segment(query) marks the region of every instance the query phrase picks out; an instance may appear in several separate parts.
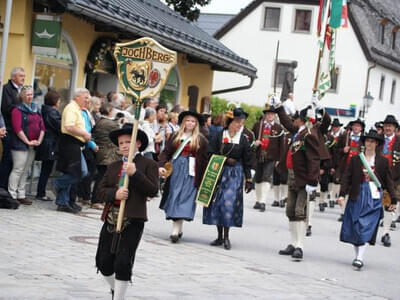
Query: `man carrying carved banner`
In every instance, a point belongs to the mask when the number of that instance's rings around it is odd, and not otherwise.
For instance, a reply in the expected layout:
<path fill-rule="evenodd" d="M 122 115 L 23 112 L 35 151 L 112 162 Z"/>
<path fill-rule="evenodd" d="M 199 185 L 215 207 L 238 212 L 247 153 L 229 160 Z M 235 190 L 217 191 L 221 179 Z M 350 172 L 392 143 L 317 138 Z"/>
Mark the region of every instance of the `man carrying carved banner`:
<path fill-rule="evenodd" d="M 120 84 L 126 93 L 131 96 L 136 107 L 135 117 L 133 126 L 128 124 L 121 128 L 110 133 L 110 140 L 119 147 L 124 159 L 111 164 L 108 168 L 100 185 L 98 194 L 101 201 L 107 203 L 103 212 L 102 219 L 104 223 L 100 236 L 96 260 L 96 265 L 110 285 L 114 300 L 124 300 L 128 282 L 130 279 L 136 250 L 142 235 L 144 224 L 147 220 L 146 205 L 147 198 L 155 197 L 158 191 L 158 165 L 153 161 L 144 157 L 140 153 L 148 146 L 148 138 L 145 132 L 138 129 L 138 122 L 140 114 L 142 99 L 157 96 L 164 86 L 170 71 L 177 62 L 177 53 L 166 48 L 150 38 L 141 38 L 132 42 L 116 44 L 114 54 L 117 64 L 116 68 Z"/>

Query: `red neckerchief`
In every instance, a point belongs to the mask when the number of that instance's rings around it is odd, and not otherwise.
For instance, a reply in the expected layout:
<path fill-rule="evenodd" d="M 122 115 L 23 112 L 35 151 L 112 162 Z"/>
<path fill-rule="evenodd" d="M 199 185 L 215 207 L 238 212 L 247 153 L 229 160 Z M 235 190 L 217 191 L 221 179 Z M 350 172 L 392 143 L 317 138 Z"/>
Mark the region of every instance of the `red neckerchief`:
<path fill-rule="evenodd" d="M 346 164 L 349 164 L 352 157 L 358 155 L 359 153 L 359 144 L 360 140 L 357 142 L 353 140 L 351 140 L 350 146 L 350 150 L 349 150 L 346 162 Z M 356 149 L 358 150 L 355 150 Z"/>
<path fill-rule="evenodd" d="M 267 150 L 269 146 L 270 141 L 269 137 L 271 133 L 271 126 L 266 126 L 268 125 L 267 123 L 264 127 L 264 128 L 261 141 L 261 147 L 263 150 Z"/>
<path fill-rule="evenodd" d="M 383 156 L 387 158 L 389 162 L 389 166 L 392 167 L 393 165 L 393 150 L 394 144 L 396 137 L 393 137 L 389 143 L 387 147 L 387 152 L 383 151 Z"/>

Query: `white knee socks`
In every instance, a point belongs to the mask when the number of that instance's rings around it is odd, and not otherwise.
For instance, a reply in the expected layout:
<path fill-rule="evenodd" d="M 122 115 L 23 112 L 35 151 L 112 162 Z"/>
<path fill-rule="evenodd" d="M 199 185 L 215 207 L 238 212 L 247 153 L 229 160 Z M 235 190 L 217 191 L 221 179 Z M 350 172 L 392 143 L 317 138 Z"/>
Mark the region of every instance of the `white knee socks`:
<path fill-rule="evenodd" d="M 277 185 L 273 186 L 274 194 L 274 201 L 280 201 L 282 199 L 281 196 L 281 191 L 280 186 L 275 186 Z"/>
<path fill-rule="evenodd" d="M 307 226 L 305 221 L 298 221 L 297 223 L 296 221 L 297 233 L 297 245 L 294 247 L 304 249 L 304 241 L 306 232 L 306 228 Z"/>
<path fill-rule="evenodd" d="M 291 237 L 291 246 L 292 244 L 295 248 L 297 244 L 297 233 L 296 222 L 292 221 L 289 221 L 289 229 Z"/>
<path fill-rule="evenodd" d="M 384 210 L 383 227 L 383 235 L 389 233 L 392 220 L 393 220 L 393 213 L 388 211 Z"/>
<path fill-rule="evenodd" d="M 315 207 L 316 204 L 315 201 L 309 201 L 308 204 L 309 202 L 308 216 L 307 221 L 308 219 L 308 226 L 312 226 L 312 220 Z"/>
<path fill-rule="evenodd" d="M 268 182 L 263 182 L 259 185 L 261 185 L 261 197 L 259 202 L 263 204 L 266 204 L 267 200 L 267 196 L 269 193 L 270 187 L 270 183 Z"/>
<path fill-rule="evenodd" d="M 182 232 L 183 223 L 183 219 L 179 219 L 181 220 L 174 220 L 173 222 L 172 231 L 172 235 L 177 235 Z"/>
<path fill-rule="evenodd" d="M 104 278 L 108 284 L 109 284 L 111 289 L 114 290 L 114 286 L 115 280 L 114 274 L 110 276 L 104 276 Z"/>
<path fill-rule="evenodd" d="M 128 281 L 123 281 L 115 279 L 114 299 L 115 300 L 123 300 L 125 296 L 128 284 Z"/>
<path fill-rule="evenodd" d="M 326 202 L 327 196 L 328 193 L 326 192 L 321 192 L 320 194 L 319 203 L 322 204 Z"/>
<path fill-rule="evenodd" d="M 363 257 L 367 247 L 367 244 L 365 244 L 361 246 L 358 246 L 358 253 L 356 258 L 359 260 L 363 261 Z"/>

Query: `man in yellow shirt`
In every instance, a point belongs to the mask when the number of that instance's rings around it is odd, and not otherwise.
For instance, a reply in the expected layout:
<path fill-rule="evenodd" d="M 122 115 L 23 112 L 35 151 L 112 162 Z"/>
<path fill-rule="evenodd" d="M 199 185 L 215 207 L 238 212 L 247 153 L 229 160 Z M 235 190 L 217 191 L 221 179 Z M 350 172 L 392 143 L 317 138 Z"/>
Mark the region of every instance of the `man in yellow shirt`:
<path fill-rule="evenodd" d="M 56 169 L 64 174 L 55 180 L 55 185 L 57 193 L 56 203 L 58 207 L 57 210 L 66 212 L 75 213 L 80 211 L 81 207 L 70 201 L 70 194 L 71 186 L 87 175 L 87 166 L 81 150 L 85 143 L 90 140 L 91 134 L 86 131 L 84 122 L 81 111 L 85 104 L 90 98 L 90 92 L 84 88 L 79 88 L 74 91 L 73 99 L 64 109 L 62 116 L 61 130 L 62 134 L 59 141 L 59 156 Z"/>

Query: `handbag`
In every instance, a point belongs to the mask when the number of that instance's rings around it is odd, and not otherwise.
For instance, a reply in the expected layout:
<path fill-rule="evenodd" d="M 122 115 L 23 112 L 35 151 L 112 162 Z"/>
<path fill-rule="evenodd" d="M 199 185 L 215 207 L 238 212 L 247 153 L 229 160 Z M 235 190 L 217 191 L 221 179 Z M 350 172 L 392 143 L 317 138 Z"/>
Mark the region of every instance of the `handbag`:
<path fill-rule="evenodd" d="M 391 197 L 388 191 L 384 189 L 382 199 L 382 204 L 385 208 L 389 208 L 390 207 L 392 203 L 391 201 Z"/>

